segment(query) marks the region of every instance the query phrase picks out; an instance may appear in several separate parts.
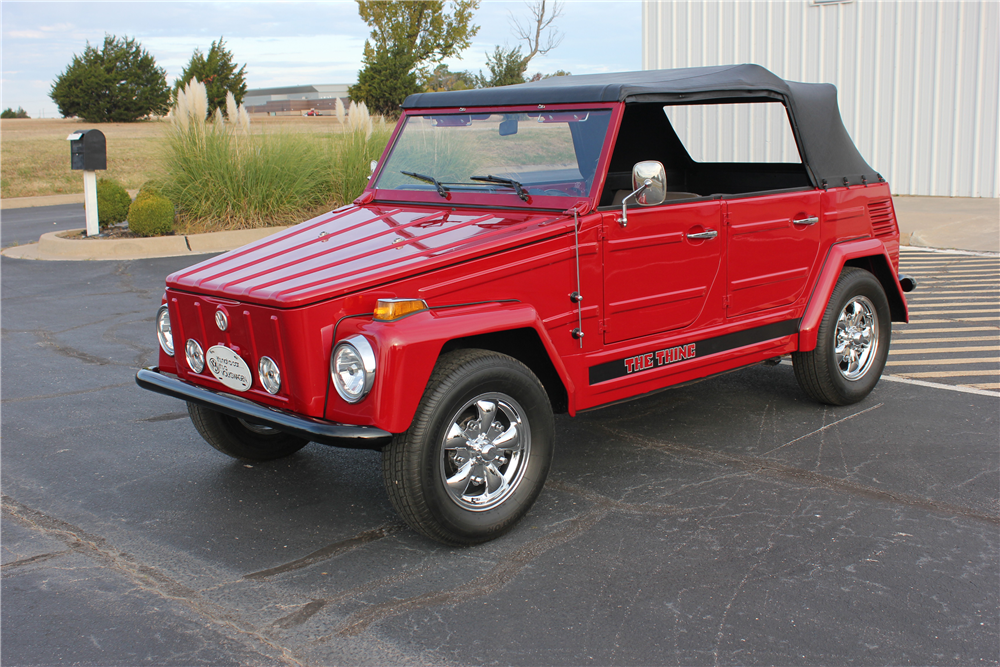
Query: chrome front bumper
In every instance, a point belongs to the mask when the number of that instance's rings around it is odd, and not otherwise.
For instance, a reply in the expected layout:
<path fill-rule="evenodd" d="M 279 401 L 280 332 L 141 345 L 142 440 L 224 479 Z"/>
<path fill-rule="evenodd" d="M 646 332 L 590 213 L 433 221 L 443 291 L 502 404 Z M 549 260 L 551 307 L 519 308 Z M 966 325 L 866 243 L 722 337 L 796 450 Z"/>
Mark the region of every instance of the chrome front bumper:
<path fill-rule="evenodd" d="M 136 383 L 142 388 L 198 404 L 219 412 L 254 423 L 274 428 L 298 437 L 326 445 L 349 448 L 380 449 L 391 441 L 392 434 L 379 428 L 343 424 L 297 415 L 249 401 L 240 397 L 193 385 L 174 376 L 161 372 L 155 367 L 146 367 L 136 373 Z"/>

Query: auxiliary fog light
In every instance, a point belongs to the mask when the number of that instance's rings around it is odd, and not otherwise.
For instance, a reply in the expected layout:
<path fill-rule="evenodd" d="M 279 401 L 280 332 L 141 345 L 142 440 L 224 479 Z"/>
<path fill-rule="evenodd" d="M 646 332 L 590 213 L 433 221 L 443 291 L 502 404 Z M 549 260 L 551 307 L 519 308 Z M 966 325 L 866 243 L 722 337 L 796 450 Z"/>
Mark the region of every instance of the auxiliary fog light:
<path fill-rule="evenodd" d="M 261 383 L 268 393 L 272 394 L 277 394 L 281 386 L 281 376 L 279 368 L 275 361 L 267 356 L 263 356 L 260 360 L 258 365 L 259 377 Z"/>
<path fill-rule="evenodd" d="M 174 356 L 174 350 L 170 319 L 167 305 L 165 304 L 160 306 L 155 319 L 157 337 L 160 345 L 164 352 L 170 356 Z"/>
<path fill-rule="evenodd" d="M 373 386 L 376 370 L 376 359 L 374 351 L 368 340 L 359 334 L 346 339 L 336 346 L 331 356 L 331 377 L 338 394 L 348 403 L 356 403 L 365 397 Z"/>
<path fill-rule="evenodd" d="M 205 360 L 203 350 L 199 343 L 193 339 L 189 339 L 185 345 L 185 356 L 189 367 L 196 373 L 200 373 L 204 370 Z"/>

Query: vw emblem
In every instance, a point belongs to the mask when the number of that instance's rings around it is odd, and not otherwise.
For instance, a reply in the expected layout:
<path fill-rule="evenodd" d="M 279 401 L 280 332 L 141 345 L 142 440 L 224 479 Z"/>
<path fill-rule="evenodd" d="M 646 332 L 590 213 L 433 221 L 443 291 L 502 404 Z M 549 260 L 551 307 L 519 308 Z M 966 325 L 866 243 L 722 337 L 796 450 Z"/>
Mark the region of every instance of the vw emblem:
<path fill-rule="evenodd" d="M 215 320 L 216 324 L 220 331 L 226 331 L 228 326 L 228 320 L 227 316 L 225 312 L 221 310 L 217 310 L 215 314 Z"/>

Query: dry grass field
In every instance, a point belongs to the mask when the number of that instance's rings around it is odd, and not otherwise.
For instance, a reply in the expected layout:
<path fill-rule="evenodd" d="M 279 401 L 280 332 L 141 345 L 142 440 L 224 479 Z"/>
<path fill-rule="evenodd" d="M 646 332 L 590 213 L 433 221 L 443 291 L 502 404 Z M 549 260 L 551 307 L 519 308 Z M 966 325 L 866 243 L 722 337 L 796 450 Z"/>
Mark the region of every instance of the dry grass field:
<path fill-rule="evenodd" d="M 169 121 L 161 120 L 132 123 L 93 123 L 72 119 L 5 119 L 0 122 L 0 197 L 7 198 L 79 193 L 83 190 L 82 173 L 71 171 L 68 135 L 82 129 L 99 129 L 106 135 L 109 169 L 98 176 L 113 178 L 129 189 L 137 189 L 146 181 L 157 176 L 160 168 L 159 149 L 170 126 Z M 341 131 L 342 127 L 334 116 L 305 117 L 297 116 L 252 116 L 251 127 L 254 132 L 278 131 L 323 136 Z"/>

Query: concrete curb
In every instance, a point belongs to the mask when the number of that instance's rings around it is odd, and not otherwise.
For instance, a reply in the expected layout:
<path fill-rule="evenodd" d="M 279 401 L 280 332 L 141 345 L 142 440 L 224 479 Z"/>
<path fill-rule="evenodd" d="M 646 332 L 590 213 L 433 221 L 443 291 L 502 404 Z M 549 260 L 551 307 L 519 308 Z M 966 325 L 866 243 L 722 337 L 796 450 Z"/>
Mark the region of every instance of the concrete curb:
<path fill-rule="evenodd" d="M 0 199 L 0 210 L 16 209 L 73 204 L 84 204 L 84 193 L 73 193 L 73 194 L 10 198 Z M 134 190 L 127 190 L 131 198 L 134 199 L 138 192 L 137 188 Z"/>
<path fill-rule="evenodd" d="M 3 256 L 13 258 L 57 261 L 104 260 L 133 260 L 147 258 L 197 255 L 231 250 L 266 237 L 283 230 L 288 227 L 268 227 L 263 228 L 217 232 L 201 234 L 128 239 L 69 239 L 61 236 L 69 232 L 52 232 L 41 235 L 38 243 L 7 248 L 2 251 Z"/>

